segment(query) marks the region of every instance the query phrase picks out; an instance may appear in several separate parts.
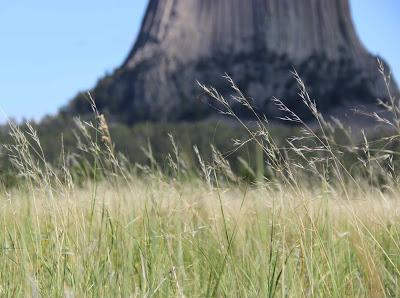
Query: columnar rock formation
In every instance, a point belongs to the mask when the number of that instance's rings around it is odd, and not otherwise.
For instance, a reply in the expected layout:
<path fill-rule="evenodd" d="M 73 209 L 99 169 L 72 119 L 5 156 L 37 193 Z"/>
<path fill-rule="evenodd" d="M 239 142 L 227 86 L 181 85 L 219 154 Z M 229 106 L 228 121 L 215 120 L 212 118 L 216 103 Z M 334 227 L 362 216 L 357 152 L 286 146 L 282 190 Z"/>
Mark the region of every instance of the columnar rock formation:
<path fill-rule="evenodd" d="M 112 74 L 100 80 L 93 92 L 99 108 L 122 121 L 130 123 L 146 120 L 165 121 L 194 120 L 208 117 L 213 111 L 200 99 L 204 96 L 195 81 L 213 85 L 223 93 L 229 93 L 228 86 L 220 76 L 227 72 L 245 93 L 254 100 L 254 105 L 260 113 L 272 115 L 276 112 L 270 99 L 275 96 L 283 100 L 300 114 L 305 113 L 297 95 L 297 88 L 290 72 L 294 67 L 306 82 L 312 95 L 317 101 L 320 109 L 326 111 L 344 104 L 360 102 L 367 103 L 385 96 L 383 82 L 377 70 L 376 58 L 367 52 L 358 38 L 353 25 L 348 0 L 150 0 L 138 39 L 123 65 Z M 64 111 L 84 113 L 89 109 L 79 95 Z"/>

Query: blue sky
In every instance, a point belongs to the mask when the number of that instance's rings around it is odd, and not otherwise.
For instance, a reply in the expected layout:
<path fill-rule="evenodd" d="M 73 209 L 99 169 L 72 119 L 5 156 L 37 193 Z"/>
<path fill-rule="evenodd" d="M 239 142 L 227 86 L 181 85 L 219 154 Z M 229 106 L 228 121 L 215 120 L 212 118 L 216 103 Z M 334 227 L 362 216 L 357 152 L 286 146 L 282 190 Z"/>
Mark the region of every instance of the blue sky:
<path fill-rule="evenodd" d="M 148 0 L 120 0 L 116 1 L 96 0 L 42 0 L 38 1 L 26 0 L 2 0 L 0 4 L 0 34 L 1 38 L 0 55 L 0 123 L 5 121 L 4 113 L 8 116 L 19 120 L 23 118 L 38 119 L 44 115 L 54 113 L 79 91 L 92 87 L 99 78 L 116 67 L 123 61 L 134 42 Z M 363 42 L 371 52 L 382 55 L 389 63 L 395 76 L 400 79 L 400 0 L 351 0 L 356 27 Z"/>

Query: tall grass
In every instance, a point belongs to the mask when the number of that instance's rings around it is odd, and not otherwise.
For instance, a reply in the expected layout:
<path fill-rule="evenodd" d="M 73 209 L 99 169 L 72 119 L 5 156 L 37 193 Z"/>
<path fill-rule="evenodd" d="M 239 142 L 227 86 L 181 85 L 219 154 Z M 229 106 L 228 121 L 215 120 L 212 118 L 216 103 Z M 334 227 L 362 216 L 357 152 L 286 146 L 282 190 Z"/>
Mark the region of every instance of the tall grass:
<path fill-rule="evenodd" d="M 0 295 L 7 297 L 111 297 L 154 296 L 205 297 L 211 296 L 262 297 L 379 297 L 400 295 L 400 208 L 396 157 L 398 153 L 390 147 L 400 132 L 396 116 L 386 119 L 376 114 L 371 116 L 393 128 L 394 134 L 371 143 L 366 136 L 357 143 L 337 120 L 334 127 L 319 114 L 316 103 L 312 100 L 298 74 L 293 72 L 300 88 L 299 96 L 316 119 L 317 129 L 304 122 L 279 99 L 274 99 L 279 108 L 286 113 L 285 120 L 296 122 L 304 127 L 304 134 L 288 139 L 285 147 L 278 146 L 269 132 L 269 122 L 259 115 L 228 76 L 234 95 L 227 100 L 213 88 L 202 86 L 224 114 L 236 119 L 248 133 L 247 137 L 233 141 L 233 151 L 222 153 L 213 147 L 211 163 L 206 161 L 197 147 L 193 148 L 197 158 L 197 168 L 189 166 L 174 138 L 170 135 L 172 152 L 167 156 L 168 168 L 163 167 L 156 162 L 150 145 L 143 149 L 149 161 L 147 165 L 130 165 L 115 149 L 106 120 L 97 110 L 91 98 L 95 122 L 84 122 L 77 119 L 77 145 L 81 153 L 70 155 L 61 149 L 58 166 L 52 165 L 47 161 L 36 131 L 29 124 L 25 132 L 12 123 L 10 129 L 14 143 L 4 147 L 20 176 L 20 182 L 14 189 L 2 188 L 0 195 Z M 240 161 L 255 178 L 252 182 L 239 176 L 231 168 L 226 156 L 250 142 L 257 144 L 258 167 L 254 169 L 244 160 Z M 253 112 L 258 120 L 256 130 L 238 117 L 230 106 L 233 100 Z M 391 97 L 390 102 L 381 103 L 395 114 L 398 110 L 396 99 Z M 338 142 L 337 134 L 354 142 L 350 145 Z M 391 83 L 380 66 L 386 82 Z"/>

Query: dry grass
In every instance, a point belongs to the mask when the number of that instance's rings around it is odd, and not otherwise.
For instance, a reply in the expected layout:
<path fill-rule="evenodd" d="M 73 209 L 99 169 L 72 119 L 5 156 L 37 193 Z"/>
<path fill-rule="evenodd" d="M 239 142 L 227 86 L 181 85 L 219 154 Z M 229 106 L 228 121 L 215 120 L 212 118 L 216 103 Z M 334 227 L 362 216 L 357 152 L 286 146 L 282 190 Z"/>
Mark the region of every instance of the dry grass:
<path fill-rule="evenodd" d="M 174 182 L 162 177 L 153 177 L 149 179 L 135 179 L 129 182 L 129 187 L 123 183 L 115 185 L 105 182 L 72 191 L 67 197 L 50 197 L 43 191 L 15 190 L 2 198 L 0 240 L 3 245 L 0 267 L 1 292 L 3 296 L 28 296 L 32 294 L 46 297 L 63 296 L 181 296 L 195 297 L 210 296 L 337 296 L 396 296 L 400 293 L 398 285 L 400 262 L 398 255 L 400 240 L 399 210 L 398 193 L 388 194 L 377 191 L 361 198 L 355 193 L 351 201 L 345 199 L 339 194 L 328 192 L 318 187 L 299 189 L 295 192 L 261 186 L 249 188 L 227 187 L 211 189 L 201 181 L 186 183 Z"/>
<path fill-rule="evenodd" d="M 234 151 L 250 141 L 258 144 L 259 168 L 254 170 L 242 160 L 257 179 L 254 183 L 245 182 L 232 171 L 225 155 L 213 148 L 213 161 L 206 164 L 197 148 L 198 170 L 189 169 L 172 137 L 173 152 L 168 157 L 168 176 L 155 161 L 150 146 L 144 149 L 150 165 L 132 167 L 115 151 L 105 118 L 97 111 L 95 104 L 91 101 L 96 117 L 94 123 L 76 121 L 79 129 L 78 147 L 83 154 L 69 157 L 63 150 L 60 155 L 60 167 L 54 167 L 47 162 L 36 133 L 31 126 L 26 132 L 11 124 L 14 143 L 5 147 L 22 180 L 18 187 L 0 191 L 0 295 L 7 297 L 116 297 L 159 296 L 202 297 L 206 296 L 251 297 L 379 297 L 400 295 L 400 209 L 398 180 L 394 158 L 397 153 L 386 148 L 374 153 L 368 141 L 347 147 L 341 146 L 333 139 L 334 128 L 322 118 L 298 75 L 294 73 L 300 87 L 300 98 L 313 114 L 320 126 L 319 133 L 312 129 L 276 98 L 275 103 L 289 115 L 284 119 L 304 125 L 304 134 L 287 140 L 287 148 L 279 148 L 270 135 L 266 119 L 258 118 L 258 130 L 250 129 L 234 114 L 228 101 L 214 89 L 202 86 L 218 103 L 224 113 L 233 117 L 248 130 L 247 139 L 234 140 Z M 232 99 L 255 113 L 243 94 L 228 77 L 236 94 Z M 356 156 L 355 164 L 347 164 L 342 156 Z M 387 107 L 397 113 L 396 100 L 392 98 Z M 388 122 L 399 133 L 398 124 L 375 116 L 380 122 Z M 396 136 L 382 140 L 392 142 Z"/>

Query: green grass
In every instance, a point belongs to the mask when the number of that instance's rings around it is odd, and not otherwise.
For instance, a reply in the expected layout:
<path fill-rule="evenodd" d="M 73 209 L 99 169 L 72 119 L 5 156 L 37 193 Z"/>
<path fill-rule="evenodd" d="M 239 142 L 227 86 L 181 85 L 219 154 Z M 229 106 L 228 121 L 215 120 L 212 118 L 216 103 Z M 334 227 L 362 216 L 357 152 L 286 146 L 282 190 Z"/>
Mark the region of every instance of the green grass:
<path fill-rule="evenodd" d="M 272 136 L 268 122 L 260 119 L 251 129 L 236 116 L 225 99 L 215 90 L 204 88 L 241 126 L 243 138 L 235 141 L 232 150 L 222 153 L 212 145 L 204 158 L 204 148 L 194 147 L 189 159 L 176 140 L 170 135 L 170 154 L 165 155 L 163 164 L 155 157 L 151 143 L 142 148 L 147 163 L 134 165 L 118 153 L 106 121 L 93 104 L 95 115 L 94 122 L 77 121 L 77 151 L 69 154 L 61 141 L 58 163 L 49 162 L 39 136 L 34 127 L 27 125 L 23 128 L 10 124 L 10 144 L 2 147 L 16 175 L 14 186 L 0 186 L 0 297 L 218 297 L 400 297 L 400 191 L 398 173 L 399 160 L 396 142 L 400 135 L 400 122 L 387 120 L 394 133 L 371 143 L 366 136 L 358 144 L 344 128 L 330 126 L 318 113 L 301 80 L 296 77 L 300 86 L 300 96 L 319 124 L 318 130 L 312 129 L 278 100 L 277 104 L 288 113 L 288 119 L 304 126 L 304 133 L 286 139 L 283 144 Z M 250 144 L 255 148 L 250 154 L 254 163 L 239 156 L 238 162 L 247 174 L 233 170 L 227 158 Z M 234 98 L 252 111 L 252 107 L 230 80 L 238 96 Z M 338 134 L 349 141 L 345 144 L 336 142 Z M 400 111 L 393 101 L 391 107 L 396 116 Z"/>
<path fill-rule="evenodd" d="M 363 197 L 359 192 L 352 194 L 352 201 L 345 200 L 340 192 L 326 191 L 323 187 L 303 188 L 294 191 L 279 187 L 270 188 L 265 185 L 251 188 L 227 187 L 212 189 L 202 181 L 180 183 L 163 177 L 154 176 L 146 179 L 134 179 L 128 183 L 102 183 L 72 190 L 67 193 L 50 193 L 45 190 L 16 190 L 1 196 L 0 227 L 0 241 L 2 248 L 0 259 L 0 292 L 2 296 L 81 297 L 177 296 L 196 297 L 214 296 L 287 297 L 335 297 L 400 296 L 399 278 L 400 260 L 399 254 L 400 234 L 398 193 L 386 194 L 376 190 Z"/>

